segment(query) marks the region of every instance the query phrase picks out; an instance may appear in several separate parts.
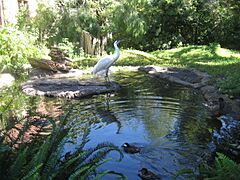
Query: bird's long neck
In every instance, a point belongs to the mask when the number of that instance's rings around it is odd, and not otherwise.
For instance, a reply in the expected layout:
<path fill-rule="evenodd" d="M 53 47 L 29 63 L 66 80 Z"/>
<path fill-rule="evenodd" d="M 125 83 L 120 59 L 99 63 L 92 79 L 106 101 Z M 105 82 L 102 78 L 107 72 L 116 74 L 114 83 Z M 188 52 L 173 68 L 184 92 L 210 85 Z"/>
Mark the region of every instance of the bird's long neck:
<path fill-rule="evenodd" d="M 120 54 L 120 50 L 117 45 L 118 44 L 114 44 L 115 51 L 114 56 L 114 62 L 119 58 Z"/>

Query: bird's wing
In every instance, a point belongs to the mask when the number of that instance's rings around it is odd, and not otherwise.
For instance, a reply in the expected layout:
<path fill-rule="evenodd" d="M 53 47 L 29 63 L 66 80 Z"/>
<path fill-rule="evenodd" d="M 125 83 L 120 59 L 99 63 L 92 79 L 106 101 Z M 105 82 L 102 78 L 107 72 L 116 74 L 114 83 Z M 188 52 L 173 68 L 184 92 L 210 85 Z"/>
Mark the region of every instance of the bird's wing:
<path fill-rule="evenodd" d="M 93 73 L 96 74 L 96 73 L 101 71 L 104 70 L 105 70 L 110 67 L 113 61 L 111 55 L 110 55 L 108 56 L 107 56 L 99 60 L 97 64 L 95 65 L 93 69 Z"/>

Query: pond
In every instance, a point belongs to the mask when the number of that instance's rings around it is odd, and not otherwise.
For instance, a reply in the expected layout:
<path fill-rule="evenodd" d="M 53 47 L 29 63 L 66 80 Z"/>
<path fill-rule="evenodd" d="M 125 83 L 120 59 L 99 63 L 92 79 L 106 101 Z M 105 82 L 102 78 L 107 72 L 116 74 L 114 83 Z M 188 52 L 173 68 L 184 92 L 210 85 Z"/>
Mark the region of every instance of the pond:
<path fill-rule="evenodd" d="M 113 170 L 124 174 L 130 179 L 139 179 L 137 171 L 144 167 L 149 169 L 165 179 L 170 179 L 175 176 L 180 179 L 188 177 L 193 177 L 199 174 L 198 168 L 201 163 L 206 163 L 206 158 L 212 149 L 211 136 L 212 130 L 215 126 L 212 121 L 208 116 L 207 112 L 203 105 L 204 100 L 201 95 L 197 91 L 174 84 L 156 79 L 140 73 L 134 72 L 121 72 L 111 77 L 111 79 L 121 84 L 122 88 L 119 92 L 103 95 L 94 96 L 90 99 L 78 100 L 70 100 L 76 115 L 72 124 L 73 128 L 72 131 L 73 135 L 77 140 L 79 144 L 82 138 L 78 138 L 78 130 L 82 122 L 91 122 L 88 147 L 95 147 L 98 143 L 105 142 L 111 142 L 120 147 L 126 142 L 142 147 L 141 153 L 133 154 L 129 154 L 125 153 L 122 161 L 118 163 L 119 154 L 115 153 L 110 153 L 108 157 L 114 158 L 113 160 L 100 166 L 100 170 Z M 65 148 L 65 152 L 74 151 L 78 144 L 67 144 Z M 114 179 L 114 176 L 107 175 L 105 179 Z"/>
<path fill-rule="evenodd" d="M 73 152 L 81 142 L 83 134 L 81 130 L 84 124 L 88 124 L 89 129 L 88 142 L 86 148 L 93 147 L 102 142 L 111 142 L 120 147 L 126 142 L 142 147 L 141 153 L 131 154 L 124 153 L 122 161 L 118 161 L 119 157 L 118 153 L 112 152 L 108 155 L 112 160 L 100 166 L 98 170 L 112 170 L 116 172 L 122 173 L 129 179 L 140 179 L 137 172 L 142 168 L 147 168 L 163 179 L 171 179 L 175 177 L 179 179 L 194 178 L 199 175 L 199 165 L 207 163 L 210 154 L 214 149 L 212 142 L 212 132 L 217 126 L 209 116 L 203 104 L 204 100 L 199 92 L 193 89 L 186 88 L 182 86 L 150 77 L 145 74 L 137 72 L 128 72 L 120 71 L 109 78 L 119 83 L 122 87 L 121 91 L 102 95 L 96 95 L 90 98 L 69 100 L 65 99 L 49 98 L 35 98 L 35 102 L 36 106 L 40 106 L 53 116 L 57 114 L 66 114 L 71 128 L 69 135 L 71 141 L 75 141 L 75 143 L 67 143 L 64 147 L 63 155 L 68 152 Z M 115 175 L 106 175 L 103 179 L 116 179 Z"/>

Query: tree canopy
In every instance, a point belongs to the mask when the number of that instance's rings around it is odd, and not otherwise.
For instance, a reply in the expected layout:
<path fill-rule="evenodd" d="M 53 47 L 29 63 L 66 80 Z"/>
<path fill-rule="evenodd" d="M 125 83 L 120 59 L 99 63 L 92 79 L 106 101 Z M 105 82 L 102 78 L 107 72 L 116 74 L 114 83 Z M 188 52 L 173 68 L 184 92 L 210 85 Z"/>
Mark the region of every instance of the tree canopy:
<path fill-rule="evenodd" d="M 24 27 L 24 23 L 36 30 L 41 41 L 46 41 L 50 44 L 58 43 L 67 38 L 72 43 L 78 43 L 83 30 L 87 31 L 97 38 L 110 37 L 114 39 L 124 39 L 127 46 L 133 48 L 148 51 L 159 49 L 167 49 L 184 45 L 202 45 L 215 42 L 220 44 L 224 47 L 236 49 L 240 49 L 239 41 L 240 39 L 240 2 L 231 0 L 139 0 L 87 0 L 57 0 L 56 7 L 52 8 L 45 4 L 38 5 L 38 13 L 36 17 L 30 21 L 27 16 L 20 18 L 21 25 L 18 27 Z"/>

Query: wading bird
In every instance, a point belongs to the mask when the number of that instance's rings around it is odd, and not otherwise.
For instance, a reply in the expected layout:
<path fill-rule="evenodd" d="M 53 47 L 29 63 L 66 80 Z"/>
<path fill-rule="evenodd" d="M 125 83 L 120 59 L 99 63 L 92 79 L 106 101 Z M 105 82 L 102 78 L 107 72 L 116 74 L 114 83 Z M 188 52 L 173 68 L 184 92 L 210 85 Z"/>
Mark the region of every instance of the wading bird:
<path fill-rule="evenodd" d="M 121 41 L 122 40 L 118 40 L 114 42 L 115 53 L 107 56 L 100 59 L 94 67 L 92 73 L 96 75 L 97 74 L 101 72 L 105 71 L 105 77 L 107 81 L 109 81 L 108 74 L 109 69 L 118 58 L 119 58 L 120 54 L 120 48 L 119 50 L 118 45 Z"/>

